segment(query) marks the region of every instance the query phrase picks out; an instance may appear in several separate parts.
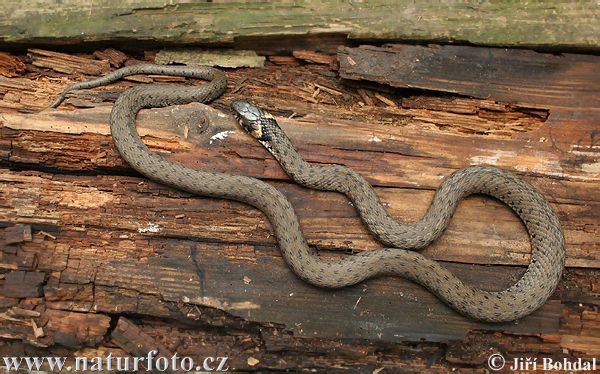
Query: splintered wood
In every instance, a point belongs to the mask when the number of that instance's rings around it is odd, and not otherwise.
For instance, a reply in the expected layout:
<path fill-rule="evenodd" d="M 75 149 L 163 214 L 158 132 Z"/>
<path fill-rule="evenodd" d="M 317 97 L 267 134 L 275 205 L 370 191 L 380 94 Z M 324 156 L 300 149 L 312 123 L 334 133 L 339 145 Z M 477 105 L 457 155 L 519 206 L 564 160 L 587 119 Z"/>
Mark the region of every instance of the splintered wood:
<path fill-rule="evenodd" d="M 18 58 L 8 53 L 4 52 L 0 52 L 0 75 L 7 77 L 15 77 L 22 73 L 25 69 L 25 64 Z"/>
<path fill-rule="evenodd" d="M 109 64 L 107 60 L 93 60 L 86 58 L 39 49 L 28 49 L 29 56 L 32 60 L 32 64 L 37 67 L 50 68 L 58 72 L 69 74 L 76 74 L 74 73 L 93 75 L 100 75 L 108 72 L 110 68 Z"/>

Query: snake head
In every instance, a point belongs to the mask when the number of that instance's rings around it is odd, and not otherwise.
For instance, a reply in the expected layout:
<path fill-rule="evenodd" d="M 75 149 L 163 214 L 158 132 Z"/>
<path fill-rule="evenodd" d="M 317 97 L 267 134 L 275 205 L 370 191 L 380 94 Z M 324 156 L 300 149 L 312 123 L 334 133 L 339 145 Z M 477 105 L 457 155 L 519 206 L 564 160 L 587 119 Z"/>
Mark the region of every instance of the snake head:
<path fill-rule="evenodd" d="M 272 115 L 266 111 L 245 101 L 234 101 L 231 105 L 235 115 L 239 123 L 244 130 L 256 138 L 260 141 L 265 142 L 271 140 L 271 137 L 269 127 L 276 123 Z"/>

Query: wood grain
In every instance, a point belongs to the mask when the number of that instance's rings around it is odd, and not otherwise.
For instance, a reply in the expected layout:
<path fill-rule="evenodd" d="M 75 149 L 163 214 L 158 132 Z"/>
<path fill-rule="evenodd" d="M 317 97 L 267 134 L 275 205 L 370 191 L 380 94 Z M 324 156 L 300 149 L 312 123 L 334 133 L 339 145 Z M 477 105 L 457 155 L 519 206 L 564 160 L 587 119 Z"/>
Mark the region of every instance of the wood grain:
<path fill-rule="evenodd" d="M 74 44 L 79 42 L 120 41 L 129 41 L 186 44 L 199 44 L 232 43 L 241 39 L 253 39 L 253 45 L 273 49 L 282 48 L 282 37 L 310 38 L 321 35 L 328 36 L 334 34 L 360 40 L 385 40 L 444 41 L 501 46 L 598 49 L 600 32 L 598 20 L 600 12 L 596 2 L 591 0 L 574 2 L 549 1 L 539 2 L 501 2 L 479 3 L 444 1 L 440 2 L 379 0 L 366 2 L 325 2 L 314 0 L 303 1 L 299 3 L 242 1 L 221 1 L 201 2 L 153 0 L 149 1 L 126 0 L 103 5 L 99 3 L 84 3 L 74 0 L 61 1 L 60 7 L 48 0 L 39 0 L 28 5 L 16 0 L 6 0 L 3 5 L 6 11 L 0 18 L 0 41 L 16 43 Z M 274 37 L 279 37 L 279 43 L 271 43 Z"/>
<path fill-rule="evenodd" d="M 145 143 L 170 159 L 198 169 L 253 176 L 271 183 L 293 202 L 310 245 L 326 258 L 378 248 L 343 195 L 306 190 L 292 182 L 264 149 L 238 130 L 227 109 L 230 100 L 249 97 L 272 112 L 309 163 L 340 163 L 356 169 L 372 183 L 388 210 L 403 221 L 419 219 L 442 179 L 456 169 L 472 164 L 491 163 L 512 170 L 541 190 L 559 214 L 567 238 L 568 266 L 557 291 L 542 309 L 517 323 L 498 325 L 481 324 L 459 316 L 420 287 L 401 279 L 383 277 L 349 289 L 330 291 L 313 288 L 298 280 L 282 261 L 267 220 L 260 212 L 235 202 L 195 197 L 148 181 L 127 166 L 113 147 L 107 123 L 112 101 L 134 82 L 126 81 L 104 88 L 73 93 L 59 110 L 44 110 L 57 93 L 69 84 L 89 77 L 66 75 L 27 64 L 27 74 L 20 78 L 0 78 L 0 240 L 3 244 L 0 260 L 0 352 L 5 355 L 103 355 L 136 355 L 158 345 L 165 351 L 196 358 L 227 353 L 235 370 L 295 369 L 299 366 L 324 371 L 366 372 L 478 370 L 484 366 L 491 349 L 517 357 L 592 357 L 597 354 L 599 276 L 599 195 L 594 136 L 597 129 L 593 56 L 569 56 L 569 69 L 545 54 L 525 53 L 523 59 L 491 59 L 502 73 L 485 82 L 463 73 L 461 81 L 473 80 L 473 93 L 463 81 L 458 96 L 441 84 L 427 92 L 338 79 L 335 64 L 266 65 L 259 69 L 228 70 L 229 92 L 208 107 L 197 104 L 141 112 L 137 125 Z M 508 285 L 518 276 L 529 259 L 529 244 L 522 226 L 510 210 L 490 198 L 472 197 L 462 202 L 446 234 L 424 253 L 441 261 L 464 280 L 492 290 Z M 534 84 L 557 85 L 564 73 L 571 83 L 563 106 L 527 89 Z M 502 96 L 504 81 L 522 82 L 523 90 L 510 97 Z M 436 74 L 423 70 L 414 87 L 421 88 Z M 561 67 L 554 77 L 546 67 L 549 60 Z M 467 53 L 475 65 L 482 63 L 483 54 Z M 433 47 L 441 62 L 452 54 Z M 531 65 L 529 75 L 518 70 Z M 144 77 L 145 81 L 162 81 L 156 77 Z M 535 65 L 543 72 L 535 78 Z M 515 72 L 505 67 L 515 63 Z M 410 53 L 402 64 L 410 64 Z"/>

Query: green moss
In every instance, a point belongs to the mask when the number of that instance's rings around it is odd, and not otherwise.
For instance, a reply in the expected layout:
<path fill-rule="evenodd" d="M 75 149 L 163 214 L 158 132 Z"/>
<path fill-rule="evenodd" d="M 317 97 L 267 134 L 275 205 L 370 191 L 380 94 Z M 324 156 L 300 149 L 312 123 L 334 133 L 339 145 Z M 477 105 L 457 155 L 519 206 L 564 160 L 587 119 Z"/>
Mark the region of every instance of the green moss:
<path fill-rule="evenodd" d="M 444 1 L 440 2 L 377 0 L 366 2 L 326 1 L 236 2 L 190 3 L 162 0 L 126 0 L 105 2 L 103 6 L 84 4 L 76 0 L 64 0 L 59 5 L 50 0 L 23 2 L 19 0 L 5 0 L 4 11 L 0 17 L 0 39 L 11 42 L 34 42 L 42 40 L 58 44 L 79 41 L 99 41 L 121 39 L 151 40 L 181 43 L 228 43 L 240 36 L 297 35 L 324 32 L 346 33 L 350 38 L 387 40 L 458 41 L 482 45 L 509 46 L 564 46 L 597 50 L 600 46 L 600 8 L 594 0 L 574 2 L 552 1 L 500 1 L 492 2 Z"/>

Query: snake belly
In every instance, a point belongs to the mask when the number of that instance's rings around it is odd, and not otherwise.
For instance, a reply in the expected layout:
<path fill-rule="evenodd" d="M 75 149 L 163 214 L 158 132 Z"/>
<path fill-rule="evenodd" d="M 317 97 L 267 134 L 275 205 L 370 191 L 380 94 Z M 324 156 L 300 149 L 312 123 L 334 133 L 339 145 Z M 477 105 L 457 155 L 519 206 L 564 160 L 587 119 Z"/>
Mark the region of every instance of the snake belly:
<path fill-rule="evenodd" d="M 565 258 L 564 237 L 558 219 L 543 196 L 529 184 L 508 172 L 493 167 L 477 166 L 460 169 L 444 180 L 424 218 L 414 225 L 397 222 L 386 213 L 369 184 L 353 170 L 342 166 L 314 167 L 304 161 L 272 117 L 260 108 L 258 120 L 269 138 L 258 139 L 277 159 L 288 173 L 300 183 L 314 188 L 343 192 L 354 201 L 367 227 L 383 242 L 393 247 L 364 252 L 336 260 L 323 260 L 308 247 L 295 211 L 285 196 L 272 186 L 255 178 L 227 174 L 198 171 L 170 161 L 148 149 L 141 140 L 135 128 L 135 119 L 139 109 L 209 101 L 222 94 L 226 86 L 225 76 L 219 70 L 207 67 L 158 66 L 144 64 L 120 69 L 102 78 L 69 86 L 51 106 L 57 107 L 69 91 L 100 86 L 133 74 L 157 74 L 182 76 L 210 80 L 207 84 L 197 86 L 153 85 L 137 86 L 122 93 L 113 106 L 110 121 L 113 140 L 121 155 L 134 169 L 153 180 L 197 195 L 235 200 L 249 204 L 262 211 L 270 221 L 282 254 L 291 269 L 303 280 L 320 287 L 336 288 L 348 286 L 378 275 L 397 275 L 421 284 L 458 312 L 475 319 L 492 322 L 509 321 L 525 316 L 543 305 L 553 292 L 561 276 Z M 532 259 L 525 272 L 516 283 L 502 291 L 486 291 L 467 285 L 438 263 L 408 248 L 422 248 L 440 235 L 447 225 L 460 199 L 472 193 L 482 193 L 496 197 L 511 207 L 525 224 L 531 239 Z M 238 118 L 244 115 L 234 106 Z"/>

